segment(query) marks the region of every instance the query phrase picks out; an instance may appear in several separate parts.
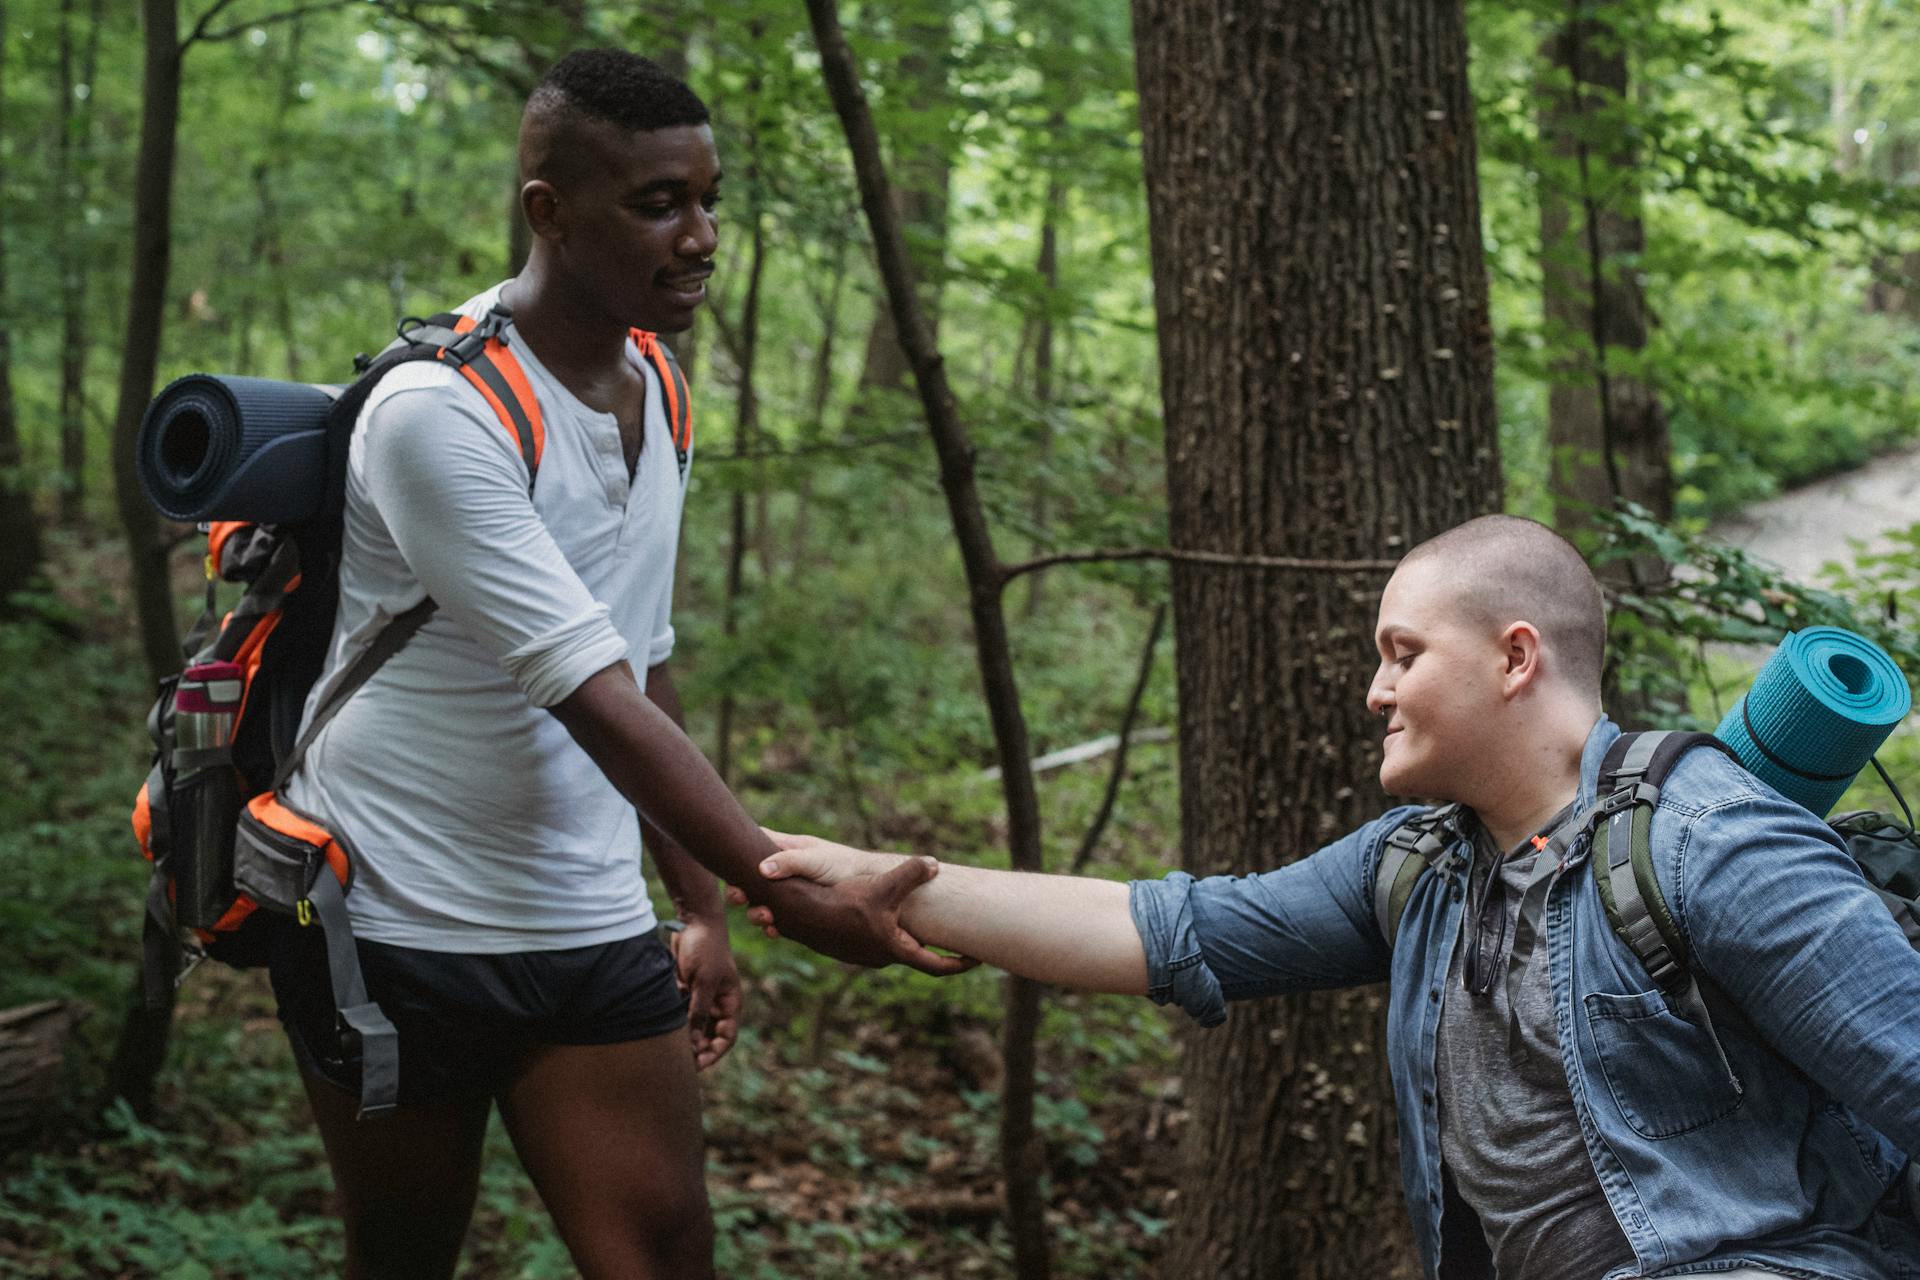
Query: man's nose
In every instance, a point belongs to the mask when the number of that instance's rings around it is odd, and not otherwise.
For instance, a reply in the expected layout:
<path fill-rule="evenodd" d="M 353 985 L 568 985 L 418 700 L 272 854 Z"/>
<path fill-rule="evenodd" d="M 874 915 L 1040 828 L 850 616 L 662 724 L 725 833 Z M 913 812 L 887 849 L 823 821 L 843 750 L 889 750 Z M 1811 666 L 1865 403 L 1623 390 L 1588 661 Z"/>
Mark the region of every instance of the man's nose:
<path fill-rule="evenodd" d="M 676 252 L 683 256 L 697 258 L 711 257 L 717 249 L 717 220 L 712 211 L 700 208 L 695 211 L 695 218 L 691 227 L 675 245 Z"/>

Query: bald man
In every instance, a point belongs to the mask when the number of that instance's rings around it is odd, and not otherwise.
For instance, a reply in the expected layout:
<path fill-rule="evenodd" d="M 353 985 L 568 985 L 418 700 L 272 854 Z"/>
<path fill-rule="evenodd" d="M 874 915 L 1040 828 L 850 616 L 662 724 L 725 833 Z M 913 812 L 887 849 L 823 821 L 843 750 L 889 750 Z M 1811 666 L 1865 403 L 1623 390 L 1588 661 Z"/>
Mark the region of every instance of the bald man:
<path fill-rule="evenodd" d="M 691 446 L 677 437 L 651 335 L 689 327 L 713 269 L 721 173 L 705 106 L 687 85 L 640 56 L 598 49 L 561 59 L 530 96 L 520 133 L 521 207 L 534 237 L 526 270 L 458 308 L 472 318 L 495 316 L 540 408 L 546 437 L 536 478 L 476 387 L 437 361 L 404 364 L 380 380 L 357 423 L 350 448 L 338 622 L 315 698 L 387 624 L 431 596 L 438 612 L 318 734 L 286 796 L 357 848 L 355 884 L 346 900 L 370 995 L 398 1029 L 400 1107 L 390 1118 L 356 1122 L 360 1067 L 340 1028 L 315 930 L 287 930 L 269 972 L 334 1173 L 351 1277 L 450 1277 L 475 1200 L 487 1119 L 493 1105 L 583 1276 L 698 1279 L 713 1272 L 696 1073 L 724 1055 L 735 1038 L 740 995 L 714 872 L 778 907 L 793 931 L 840 958 L 953 972 L 961 963 L 930 954 L 897 928 L 897 899 L 928 874 L 918 863 L 883 885 L 768 884 L 755 868 L 773 847 L 685 736 L 669 671 L 671 583 Z M 681 923 L 672 952 L 660 942 L 641 870 L 642 832 Z"/>
<path fill-rule="evenodd" d="M 1920 960 L 1826 826 L 1715 751 L 1689 752 L 1667 780 L 1651 825 L 1656 875 L 1686 937 L 1711 1023 L 1669 1003 L 1607 921 L 1580 837 L 1549 884 L 1543 941 L 1520 952 L 1518 981 L 1507 981 L 1520 905 L 1542 844 L 1593 802 L 1603 755 L 1620 732 L 1600 711 L 1603 596 L 1576 549 L 1536 522 L 1490 515 L 1440 535 L 1406 555 L 1382 594 L 1374 640 L 1380 662 L 1366 699 L 1385 729 L 1379 781 L 1386 792 L 1463 806 L 1444 835 L 1452 854 L 1416 881 L 1391 944 L 1376 921 L 1375 890 L 1387 837 L 1425 810 L 1402 806 L 1285 868 L 1256 876 L 1116 883 L 948 866 L 904 902 L 903 923 L 917 937 L 1043 982 L 1175 1003 L 1207 1027 L 1224 1021 L 1226 1001 L 1383 981 L 1389 984 L 1388 1048 L 1399 1118 L 1404 1188 L 1427 1275 L 1515 1280 L 1604 1280 L 1710 1272 L 1719 1278 L 1783 1275 L 1882 1280 L 1920 1276 L 1920 1229 L 1902 1189 L 1920 1141 Z M 903 860 L 802 837 L 777 837 L 784 848 L 762 872 L 843 884 L 893 872 Z M 748 913 L 770 927 L 778 907 Z"/>

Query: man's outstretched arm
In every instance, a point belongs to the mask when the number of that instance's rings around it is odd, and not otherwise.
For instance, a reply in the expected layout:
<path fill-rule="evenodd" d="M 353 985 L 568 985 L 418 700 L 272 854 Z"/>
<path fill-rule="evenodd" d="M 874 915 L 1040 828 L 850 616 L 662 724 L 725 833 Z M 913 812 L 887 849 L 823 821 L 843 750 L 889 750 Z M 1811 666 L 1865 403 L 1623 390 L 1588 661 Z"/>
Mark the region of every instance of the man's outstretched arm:
<path fill-rule="evenodd" d="M 744 893 L 746 900 L 775 907 L 789 936 L 834 958 L 872 966 L 901 962 L 939 976 L 967 968 L 969 963 L 930 952 L 898 925 L 900 900 L 939 870 L 933 859 L 913 859 L 882 877 L 836 888 L 799 881 L 775 884 L 759 872 L 760 862 L 775 849 L 694 744 L 661 708 L 644 695 L 629 665 L 622 660 L 596 673 L 550 710 L 645 820 Z"/>
<path fill-rule="evenodd" d="M 901 906 L 901 924 L 915 938 L 1037 981 L 1085 990 L 1140 995 L 1148 993 L 1148 971 L 1144 946 L 1131 916 L 1128 885 L 1097 879 L 1003 871 L 944 863 L 937 878 L 913 891 Z M 759 872 L 771 881 L 806 879 L 825 885 L 846 886 L 898 873 L 901 866 L 924 860 L 899 854 L 865 852 L 812 837 L 769 833 L 780 850 L 760 863 Z M 749 909 L 752 922 L 787 933 L 788 919 L 779 903 Z"/>

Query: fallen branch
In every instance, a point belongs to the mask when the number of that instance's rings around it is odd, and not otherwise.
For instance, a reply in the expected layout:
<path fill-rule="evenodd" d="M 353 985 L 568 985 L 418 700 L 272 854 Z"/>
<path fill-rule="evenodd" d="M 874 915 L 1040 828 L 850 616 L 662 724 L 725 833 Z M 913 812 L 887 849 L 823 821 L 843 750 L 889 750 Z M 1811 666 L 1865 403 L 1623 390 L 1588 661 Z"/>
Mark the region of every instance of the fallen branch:
<path fill-rule="evenodd" d="M 1098 758 L 1120 749 L 1123 741 L 1120 734 L 1109 734 L 1032 759 L 1029 767 L 1036 774 Z M 1169 727 L 1155 727 L 1132 732 L 1126 740 L 1130 743 L 1153 743 L 1169 741 L 1175 737 L 1175 730 Z M 1001 776 L 1001 768 L 996 765 L 983 770 L 980 776 L 983 780 L 994 780 Z"/>

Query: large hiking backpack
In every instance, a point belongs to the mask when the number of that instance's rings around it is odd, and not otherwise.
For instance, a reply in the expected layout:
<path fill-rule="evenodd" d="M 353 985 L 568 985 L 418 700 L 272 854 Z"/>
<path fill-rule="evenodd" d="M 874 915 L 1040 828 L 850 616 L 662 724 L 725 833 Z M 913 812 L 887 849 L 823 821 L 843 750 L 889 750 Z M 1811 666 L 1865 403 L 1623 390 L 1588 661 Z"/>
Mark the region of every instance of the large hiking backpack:
<path fill-rule="evenodd" d="M 149 1007 L 165 1006 L 185 972 L 205 957 L 244 968 L 265 964 L 275 929 L 318 925 L 322 932 L 341 1036 L 362 1061 L 361 1118 L 386 1114 L 397 1102 L 398 1064 L 395 1029 L 366 992 L 344 903 L 358 861 L 349 838 L 285 803 L 279 794 L 322 727 L 436 612 L 431 597 L 391 620 L 333 683 L 302 728 L 304 708 L 324 663 L 337 612 L 348 450 L 355 423 L 378 380 L 403 363 L 432 359 L 455 369 L 478 389 L 523 457 L 531 493 L 545 445 L 545 424 L 524 370 L 505 339 L 509 310 L 499 305 L 479 319 L 449 313 L 401 322 L 398 338 L 377 356 L 355 358 L 356 380 L 342 391 L 326 417 L 326 488 L 317 516 L 294 526 L 215 522 L 208 527 L 206 610 L 183 646 L 188 666 L 163 683 L 147 724 L 156 749 L 153 767 L 136 800 L 132 821 L 142 851 L 152 864 L 143 931 L 142 986 Z M 690 402 L 677 362 L 653 334 L 634 329 L 633 341 L 660 378 L 680 472 L 684 476 L 691 444 Z M 242 584 L 244 592 L 229 613 L 216 613 L 216 589 L 220 581 Z"/>
<path fill-rule="evenodd" d="M 1690 967 L 1687 946 L 1656 877 L 1650 835 L 1652 817 L 1667 779 L 1683 755 L 1696 748 L 1717 749 L 1739 762 L 1734 752 L 1712 734 L 1676 731 L 1622 733 L 1603 758 L 1594 804 L 1535 841 L 1539 854 L 1521 905 L 1505 973 L 1511 1007 L 1515 985 L 1537 938 L 1547 890 L 1583 834 L 1592 833 L 1589 865 L 1612 931 L 1627 946 L 1669 1002 L 1704 1031 L 1716 1052 L 1723 1052 Z M 1833 817 L 1829 823 L 1911 944 L 1920 950 L 1920 844 L 1911 810 L 1896 784 L 1875 759 L 1874 764 L 1900 808 L 1904 821 L 1874 811 L 1852 811 Z M 1451 850 L 1461 834 L 1458 804 L 1417 812 L 1386 838 L 1374 888 L 1375 919 L 1391 948 L 1415 882 L 1430 868 L 1447 874 L 1459 869 Z M 1920 1217 L 1920 1157 L 1907 1165 L 1905 1194 L 1912 1211 Z"/>
<path fill-rule="evenodd" d="M 1580 836 L 1592 832 L 1590 866 L 1611 927 L 1665 994 L 1694 1004 L 1686 945 L 1655 876 L 1650 838 L 1651 820 L 1665 782 L 1683 755 L 1694 748 L 1718 749 L 1739 763 L 1733 751 L 1713 735 L 1693 732 L 1649 731 L 1621 734 L 1603 757 L 1594 804 L 1535 841 L 1543 853 L 1523 904 L 1515 942 L 1516 960 L 1523 964 L 1522 935 L 1538 924 L 1537 898 L 1544 898 L 1544 886 Z M 1829 822 L 1911 943 L 1920 950 L 1920 842 L 1907 801 L 1886 771 L 1874 761 L 1905 819 L 1870 811 L 1854 811 L 1835 816 Z M 1373 892 L 1376 920 L 1387 943 L 1392 945 L 1414 885 L 1428 868 L 1452 871 L 1448 853 L 1460 833 L 1458 804 L 1451 804 L 1417 812 L 1386 838 Z"/>

